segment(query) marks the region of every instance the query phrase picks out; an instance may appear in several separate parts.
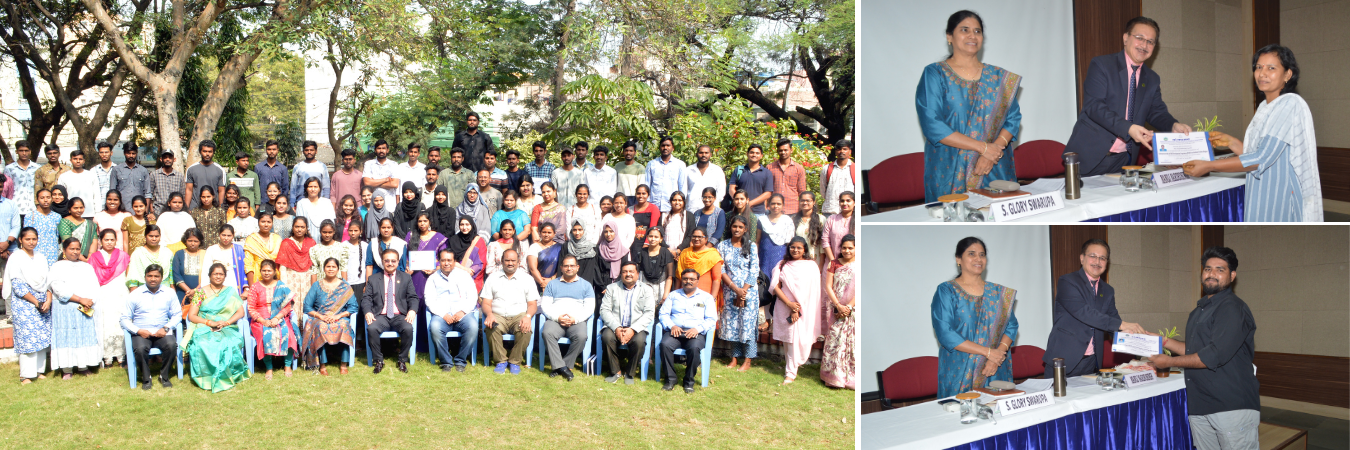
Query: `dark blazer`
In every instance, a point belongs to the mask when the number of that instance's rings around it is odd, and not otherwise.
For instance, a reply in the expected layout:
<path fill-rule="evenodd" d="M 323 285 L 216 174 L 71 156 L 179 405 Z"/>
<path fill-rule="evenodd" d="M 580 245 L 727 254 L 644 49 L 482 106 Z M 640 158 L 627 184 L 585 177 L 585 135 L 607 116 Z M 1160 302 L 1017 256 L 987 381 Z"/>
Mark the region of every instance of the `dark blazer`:
<path fill-rule="evenodd" d="M 416 311 L 420 306 L 420 299 L 416 293 L 415 287 L 410 276 L 405 272 L 400 271 L 395 274 L 394 290 L 395 294 L 395 304 L 398 308 L 401 316 L 406 316 L 409 311 Z M 384 305 L 384 297 L 387 291 L 385 274 L 372 274 L 367 280 L 361 303 L 364 312 L 381 315 Z"/>
<path fill-rule="evenodd" d="M 1063 358 L 1066 370 L 1072 370 L 1083 360 L 1089 339 L 1093 340 L 1095 364 L 1092 369 L 1101 368 L 1104 349 L 1102 331 L 1117 331 L 1122 323 L 1115 305 L 1114 288 L 1102 281 L 1095 295 L 1084 271 L 1080 270 L 1060 277 L 1057 284 L 1057 290 L 1053 308 L 1053 324 L 1043 359 L 1048 373 L 1052 368 L 1053 358 Z"/>
<path fill-rule="evenodd" d="M 1139 79 L 1131 109 L 1133 113 L 1130 121 L 1125 120 L 1126 114 L 1127 82 L 1129 75 L 1124 51 L 1114 54 L 1099 56 L 1092 60 L 1083 84 L 1083 104 L 1071 136 L 1064 151 L 1078 153 L 1081 173 L 1086 176 L 1118 172 L 1123 164 L 1103 163 L 1115 139 L 1119 138 L 1125 141 L 1130 165 L 1137 160 L 1141 146 L 1131 139 L 1128 132 L 1131 125 L 1151 124 L 1154 128 L 1169 133 L 1177 120 L 1171 116 L 1161 97 L 1160 76 L 1145 64 L 1138 73 Z"/>

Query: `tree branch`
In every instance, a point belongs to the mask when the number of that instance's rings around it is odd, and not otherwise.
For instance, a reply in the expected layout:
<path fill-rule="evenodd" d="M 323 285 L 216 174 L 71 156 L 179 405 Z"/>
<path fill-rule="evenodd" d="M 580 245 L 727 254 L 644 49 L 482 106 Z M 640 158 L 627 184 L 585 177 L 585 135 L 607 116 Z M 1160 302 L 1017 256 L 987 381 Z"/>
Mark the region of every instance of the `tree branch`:
<path fill-rule="evenodd" d="M 131 72 L 139 79 L 157 89 L 163 89 L 167 88 L 163 79 L 159 77 L 146 66 L 142 59 L 131 50 L 100 0 L 82 0 L 82 2 L 93 15 L 103 29 L 113 47 Z"/>

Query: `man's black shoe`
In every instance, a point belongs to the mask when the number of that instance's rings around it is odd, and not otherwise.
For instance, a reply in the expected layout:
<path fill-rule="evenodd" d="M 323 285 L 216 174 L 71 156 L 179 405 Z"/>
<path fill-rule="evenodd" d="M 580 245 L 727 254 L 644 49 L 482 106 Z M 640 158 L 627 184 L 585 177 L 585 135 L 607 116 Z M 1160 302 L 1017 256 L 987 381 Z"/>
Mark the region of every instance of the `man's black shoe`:
<path fill-rule="evenodd" d="M 670 380 L 666 381 L 662 389 L 665 391 L 672 391 L 675 385 L 674 381 L 673 380 Z"/>
<path fill-rule="evenodd" d="M 161 382 L 162 387 L 167 388 L 172 388 L 173 386 L 169 379 L 165 378 L 161 378 L 160 382 Z"/>
<path fill-rule="evenodd" d="M 407 367 L 407 363 L 400 360 L 397 364 L 397 369 L 403 373 L 407 373 L 408 371 Z"/>
<path fill-rule="evenodd" d="M 373 374 L 377 374 L 381 373 L 384 367 L 384 363 L 382 361 L 374 363 Z"/>
<path fill-rule="evenodd" d="M 563 368 L 563 374 L 566 380 L 570 382 L 574 380 L 574 374 L 570 368 Z"/>

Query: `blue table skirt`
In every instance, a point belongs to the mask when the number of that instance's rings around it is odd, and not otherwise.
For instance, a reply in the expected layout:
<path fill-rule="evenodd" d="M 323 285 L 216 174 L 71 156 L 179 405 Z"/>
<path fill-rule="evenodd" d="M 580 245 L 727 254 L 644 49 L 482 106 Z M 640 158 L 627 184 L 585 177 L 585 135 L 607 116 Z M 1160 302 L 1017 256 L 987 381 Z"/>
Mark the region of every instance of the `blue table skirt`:
<path fill-rule="evenodd" d="M 1123 213 L 1091 219 L 1084 222 L 1242 222 L 1244 217 L 1245 193 L 1244 185 L 1191 199 Z"/>
<path fill-rule="evenodd" d="M 1186 389 L 1132 402 L 1083 412 L 956 447 L 954 449 L 987 450 L 1003 449 L 1016 450 L 1047 450 L 1051 449 L 1084 450 L 1191 449 L 1192 445 L 1188 419 Z"/>

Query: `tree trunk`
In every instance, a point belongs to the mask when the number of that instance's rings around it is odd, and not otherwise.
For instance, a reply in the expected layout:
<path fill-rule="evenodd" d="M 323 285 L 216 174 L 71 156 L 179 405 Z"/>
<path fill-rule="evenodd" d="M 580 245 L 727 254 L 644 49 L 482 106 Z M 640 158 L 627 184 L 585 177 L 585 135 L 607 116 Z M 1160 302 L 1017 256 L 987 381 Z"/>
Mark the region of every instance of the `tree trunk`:
<path fill-rule="evenodd" d="M 333 163 L 334 167 L 341 167 L 341 152 L 343 144 L 338 136 L 338 131 L 336 128 L 336 119 L 340 92 L 342 84 L 342 76 L 346 65 L 337 61 L 335 56 L 330 62 L 335 74 L 335 82 L 330 92 L 327 115 L 327 132 L 330 145 L 333 149 L 334 159 Z M 334 47 L 331 41 L 328 41 L 328 49 L 330 55 L 334 55 Z"/>
<path fill-rule="evenodd" d="M 562 33 L 560 39 L 558 56 L 554 76 L 552 98 L 550 102 L 550 115 L 556 118 L 558 108 L 563 101 L 562 92 L 565 70 L 567 48 L 570 37 L 570 27 L 571 19 L 576 7 L 576 0 L 568 0 L 568 1 L 562 21 Z"/>
<path fill-rule="evenodd" d="M 128 124 L 130 120 L 139 110 L 144 101 L 147 91 L 145 83 L 137 83 L 131 95 L 131 98 L 127 104 L 126 110 L 123 115 L 114 125 L 107 138 L 110 142 L 114 143 L 118 140 Z"/>
<path fill-rule="evenodd" d="M 181 170 L 187 166 L 178 128 L 178 116 L 177 83 L 162 83 L 170 86 L 155 87 L 155 97 L 159 127 L 157 134 L 159 140 L 160 148 L 157 152 L 172 151 L 175 156 L 175 170 Z"/>
<path fill-rule="evenodd" d="M 188 149 L 195 150 L 200 142 L 211 138 L 214 134 L 221 115 L 230 97 L 243 81 L 243 74 L 261 52 L 260 49 L 252 52 L 237 54 L 229 60 L 218 75 L 196 119 Z M 199 155 L 194 151 L 185 158 L 194 164 Z"/>

